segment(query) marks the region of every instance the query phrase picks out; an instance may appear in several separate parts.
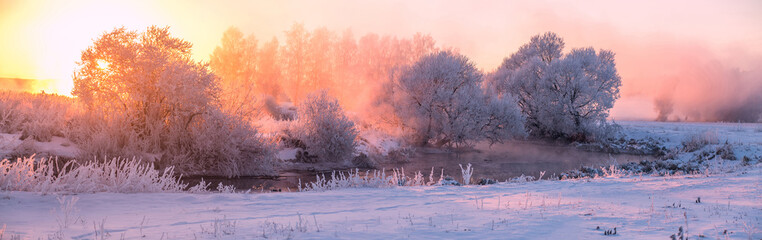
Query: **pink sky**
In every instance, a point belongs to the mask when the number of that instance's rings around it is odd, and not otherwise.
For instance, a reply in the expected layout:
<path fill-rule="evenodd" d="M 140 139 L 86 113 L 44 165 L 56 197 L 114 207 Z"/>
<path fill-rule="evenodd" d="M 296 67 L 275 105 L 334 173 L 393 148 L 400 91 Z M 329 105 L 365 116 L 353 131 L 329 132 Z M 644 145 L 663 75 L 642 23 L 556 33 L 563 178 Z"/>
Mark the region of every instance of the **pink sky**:
<path fill-rule="evenodd" d="M 282 38 L 282 33 L 295 22 L 302 22 L 309 29 L 325 26 L 336 31 L 351 28 L 357 37 L 368 32 L 406 36 L 419 32 L 432 34 L 440 46 L 455 47 L 468 56 L 482 69 L 490 71 L 533 35 L 552 30 L 566 39 L 567 49 L 586 46 L 613 50 L 617 55 L 618 68 L 623 80 L 622 97 L 612 111 L 613 119 L 652 119 L 657 115 L 652 101 L 659 97 L 671 99 L 675 108 L 674 117 L 700 120 L 718 112 L 710 109 L 745 103 L 762 89 L 760 69 L 762 59 L 762 1 L 521 1 L 216 1 L 40 1 L 0 0 L 0 77 L 47 79 L 55 81 L 54 91 L 67 93 L 72 85 L 70 77 L 81 50 L 85 49 L 100 33 L 122 25 L 134 29 L 143 29 L 149 25 L 170 25 L 174 34 L 195 44 L 194 55 L 199 60 L 207 60 L 226 28 L 234 26 L 261 39 Z"/>

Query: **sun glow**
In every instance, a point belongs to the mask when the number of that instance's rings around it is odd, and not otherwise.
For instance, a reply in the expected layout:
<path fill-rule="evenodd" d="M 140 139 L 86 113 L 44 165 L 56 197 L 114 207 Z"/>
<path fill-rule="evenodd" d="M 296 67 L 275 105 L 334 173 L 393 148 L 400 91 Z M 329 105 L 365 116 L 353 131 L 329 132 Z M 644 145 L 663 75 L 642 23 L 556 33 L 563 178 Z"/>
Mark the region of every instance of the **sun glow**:
<path fill-rule="evenodd" d="M 108 68 L 109 67 L 109 63 L 107 61 L 103 60 L 99 60 L 97 61 L 98 67 L 99 69 L 104 70 Z"/>
<path fill-rule="evenodd" d="M 0 31 L 16 34 L 10 40 L 12 44 L 0 44 L 0 52 L 20 56 L 20 59 L 0 58 L 0 77 L 10 77 L 30 79 L 34 79 L 33 89 L 27 89 L 32 92 L 45 91 L 69 96 L 73 87 L 72 76 L 82 50 L 86 49 L 100 34 L 119 26 L 124 26 L 130 29 L 142 29 L 156 22 L 155 14 L 138 4 L 132 4 L 108 1 L 82 1 L 74 2 L 64 1 L 42 2 L 31 1 L 29 2 L 6 3 L 10 6 L 2 6 L 7 10 L 0 10 L 0 15 L 5 15 L 0 22 Z M 108 66 L 99 63 L 103 68 Z"/>
<path fill-rule="evenodd" d="M 680 2 L 642 2 L 592 1 L 582 4 L 571 1 L 478 1 L 474 3 L 462 1 L 412 1 L 397 0 L 378 2 L 342 0 L 316 1 L 285 0 L 281 1 L 256 1 L 234 0 L 225 2 L 168 0 L 120 0 L 108 1 L 86 0 L 58 1 L 26 0 L 0 0 L 0 81 L 25 80 L 25 84 L 0 84 L 0 89 L 53 92 L 68 95 L 73 87 L 72 76 L 82 51 L 103 33 L 122 26 L 130 30 L 140 31 L 151 25 L 170 26 L 172 35 L 193 43 L 192 56 L 196 61 L 209 61 L 209 56 L 219 44 L 223 32 L 230 26 L 239 27 L 243 33 L 255 35 L 261 45 L 275 36 L 281 43 L 286 39 L 282 32 L 295 23 L 303 23 L 307 29 L 325 28 L 335 31 L 351 29 L 356 37 L 370 33 L 395 36 L 410 36 L 418 32 L 431 35 L 440 46 L 455 48 L 474 61 L 478 68 L 487 72 L 492 71 L 531 36 L 548 30 L 564 36 L 568 49 L 591 46 L 615 51 L 618 70 L 622 76 L 621 101 L 615 106 L 611 116 L 616 119 L 651 119 L 658 114 L 653 105 L 656 99 L 672 95 L 676 112 L 685 115 L 705 107 L 706 91 L 729 89 L 717 103 L 732 105 L 740 101 L 738 95 L 754 97 L 760 86 L 758 79 L 762 50 L 758 43 L 762 39 L 760 11 L 760 1 L 744 0 L 735 5 L 714 1 Z M 677 14 L 673 9 L 687 10 Z M 676 88 L 687 88 L 677 93 Z"/>

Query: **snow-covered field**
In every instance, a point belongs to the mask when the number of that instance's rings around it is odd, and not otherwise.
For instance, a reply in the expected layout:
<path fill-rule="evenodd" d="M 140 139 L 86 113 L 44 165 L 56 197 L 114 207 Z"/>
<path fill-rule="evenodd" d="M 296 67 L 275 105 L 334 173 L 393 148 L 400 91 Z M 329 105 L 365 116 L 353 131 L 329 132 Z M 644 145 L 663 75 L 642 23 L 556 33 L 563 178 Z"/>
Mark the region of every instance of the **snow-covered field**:
<path fill-rule="evenodd" d="M 682 140 L 691 135 L 709 131 L 710 132 L 715 132 L 721 142 L 729 141 L 728 143 L 736 145 L 753 145 L 762 146 L 762 123 L 706 123 L 684 122 L 661 122 L 639 121 L 628 121 L 624 122 L 616 122 L 622 126 L 625 134 L 629 137 L 638 139 L 649 137 L 662 139 L 667 148 L 678 147 Z"/>
<path fill-rule="evenodd" d="M 111 239 L 254 239 L 258 238 L 331 239 L 595 239 L 611 237 L 627 239 L 667 239 L 674 233 L 679 240 L 679 232 L 691 239 L 762 239 L 762 165 L 758 162 L 762 152 L 762 124 L 732 124 L 623 122 L 625 133 L 632 138 L 659 137 L 665 146 L 677 148 L 686 137 L 709 131 L 716 133 L 719 141 L 731 143 L 739 160 L 727 161 L 721 171 L 713 171 L 708 174 L 657 176 L 613 174 L 601 177 L 559 181 L 537 181 L 476 186 L 439 186 L 345 189 L 322 192 L 289 192 L 254 194 L 232 193 L 150 193 L 129 194 L 103 193 L 70 195 L 21 192 L 0 192 L 0 239 L 100 239 L 104 236 Z M 750 167 L 740 164 L 743 155 L 754 159 Z"/>

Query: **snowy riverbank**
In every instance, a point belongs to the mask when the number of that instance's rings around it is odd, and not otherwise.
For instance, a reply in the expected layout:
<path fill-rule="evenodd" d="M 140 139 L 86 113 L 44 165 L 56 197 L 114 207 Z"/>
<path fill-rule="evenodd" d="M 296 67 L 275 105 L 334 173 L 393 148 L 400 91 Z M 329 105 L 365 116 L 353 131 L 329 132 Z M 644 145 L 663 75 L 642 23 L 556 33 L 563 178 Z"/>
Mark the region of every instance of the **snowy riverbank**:
<path fill-rule="evenodd" d="M 149 239 L 174 239 L 329 238 L 351 239 L 430 238 L 461 239 L 465 238 L 576 239 L 603 238 L 605 230 L 616 228 L 616 235 L 628 239 L 664 239 L 677 232 L 681 226 L 690 237 L 746 239 L 750 233 L 755 240 L 762 236 L 762 204 L 758 201 L 762 195 L 762 168 L 758 165 L 749 169 L 710 176 L 691 175 L 660 177 L 637 176 L 558 181 L 540 181 L 521 183 L 505 183 L 483 186 L 464 186 L 403 187 L 384 189 L 351 189 L 323 192 L 250 194 L 171 194 L 124 194 L 104 193 L 61 196 L 65 200 L 78 199 L 68 217 L 71 223 L 65 228 L 58 227 L 66 218 L 56 196 L 25 192 L 5 192 L 0 194 L 1 222 L 6 225 L 4 239 L 19 235 L 24 239 L 48 238 L 61 232 L 66 239 L 94 239 L 101 226 L 114 239 L 141 239 L 141 235 Z"/>
<path fill-rule="evenodd" d="M 681 232 L 692 239 L 703 236 L 708 239 L 762 239 L 762 165 L 759 160 L 762 153 L 762 136 L 760 124 L 725 124 L 625 122 L 623 126 L 626 136 L 639 139 L 650 137 L 658 140 L 671 149 L 678 149 L 689 137 L 712 132 L 712 142 L 694 151 L 680 150 L 669 163 L 693 163 L 697 159 L 709 166 L 698 173 L 661 176 L 645 174 L 622 175 L 622 171 L 612 171 L 597 177 L 556 181 L 505 182 L 492 185 L 357 188 L 320 192 L 288 192 L 255 194 L 233 193 L 142 193 L 48 194 L 8 191 L 0 193 L 0 239 L 103 239 L 104 234 L 110 239 L 252 239 L 260 238 L 281 239 L 398 239 L 402 238 L 425 239 L 599 239 L 616 232 L 615 236 L 626 239 L 666 239 Z M 735 161 L 715 152 L 727 143 L 733 146 Z M 751 161 L 746 164 L 742 158 L 747 156 Z"/>

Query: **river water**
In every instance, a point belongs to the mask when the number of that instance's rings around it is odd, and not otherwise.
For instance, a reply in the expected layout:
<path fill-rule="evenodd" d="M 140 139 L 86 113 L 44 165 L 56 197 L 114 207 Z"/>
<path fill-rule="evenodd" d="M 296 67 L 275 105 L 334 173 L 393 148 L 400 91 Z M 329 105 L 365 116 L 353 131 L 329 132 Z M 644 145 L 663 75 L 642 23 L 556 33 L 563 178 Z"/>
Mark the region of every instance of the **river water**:
<path fill-rule="evenodd" d="M 378 169 L 387 169 L 387 175 L 391 174 L 390 169 L 403 167 L 407 176 L 413 176 L 415 172 L 421 171 L 427 179 L 433 167 L 435 179 L 438 179 L 443 170 L 445 176 L 451 176 L 460 181 L 461 175 L 459 164 L 465 166 L 470 162 L 474 170 L 472 178 L 474 182 L 482 178 L 487 178 L 502 181 L 523 175 L 538 178 L 541 171 L 545 171 L 544 179 L 556 176 L 563 172 L 578 169 L 582 166 L 590 166 L 597 167 L 646 160 L 653 160 L 653 156 L 647 156 L 620 154 L 613 154 L 583 151 L 567 145 L 560 145 L 532 142 L 509 142 L 500 144 L 478 144 L 472 149 L 461 151 L 447 151 L 439 149 L 423 148 L 417 150 L 407 162 L 383 163 L 379 164 Z M 249 189 L 256 192 L 273 191 L 279 189 L 283 191 L 296 191 L 300 179 L 303 183 L 314 181 L 316 172 L 308 171 L 284 171 L 276 178 L 244 177 L 230 179 L 205 177 L 204 180 L 212 183 L 214 188 L 220 182 L 226 185 L 233 185 L 239 190 L 245 191 Z M 186 178 L 183 180 L 194 186 L 201 178 Z M 324 174 L 330 178 L 330 172 Z"/>

